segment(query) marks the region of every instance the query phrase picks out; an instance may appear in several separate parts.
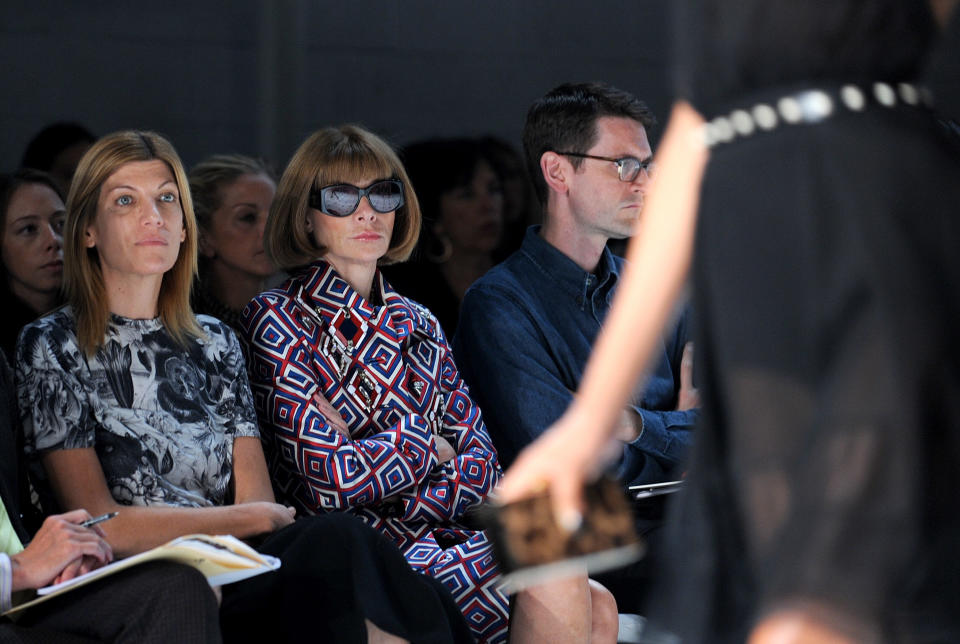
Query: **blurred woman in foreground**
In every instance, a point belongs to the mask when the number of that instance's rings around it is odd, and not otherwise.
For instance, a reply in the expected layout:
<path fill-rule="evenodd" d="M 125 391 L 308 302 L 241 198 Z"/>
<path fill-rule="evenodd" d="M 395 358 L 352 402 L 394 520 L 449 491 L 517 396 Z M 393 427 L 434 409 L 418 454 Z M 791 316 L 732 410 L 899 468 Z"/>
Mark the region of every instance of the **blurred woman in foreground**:
<path fill-rule="evenodd" d="M 960 325 L 960 269 L 956 257 L 960 162 L 927 104 L 927 93 L 915 84 L 934 38 L 934 20 L 925 2 L 843 0 L 831 3 L 676 1 L 679 50 L 678 101 L 657 156 L 658 175 L 629 255 L 631 262 L 574 404 L 555 426 L 518 459 L 502 486 L 505 501 L 549 484 L 559 513 L 575 525 L 580 486 L 600 461 L 600 453 L 686 278 L 694 249 L 693 284 L 702 333 L 697 345 L 706 425 L 698 434 L 687 483 L 674 518 L 675 566 L 669 571 L 672 626 L 688 641 L 741 642 L 958 641 L 960 637 L 960 517 L 954 495 L 960 481 L 960 359 L 955 332 Z M 933 6 L 945 15 L 952 1 Z"/>

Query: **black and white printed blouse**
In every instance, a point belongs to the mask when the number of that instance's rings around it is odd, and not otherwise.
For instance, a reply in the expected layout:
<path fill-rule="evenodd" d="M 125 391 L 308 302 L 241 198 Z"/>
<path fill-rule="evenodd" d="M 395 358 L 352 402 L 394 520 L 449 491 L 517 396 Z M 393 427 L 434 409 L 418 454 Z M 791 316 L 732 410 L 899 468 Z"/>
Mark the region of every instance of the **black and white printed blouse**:
<path fill-rule="evenodd" d="M 91 358 L 86 357 L 78 344 L 74 317 L 70 307 L 63 307 L 25 328 L 16 353 L 16 375 L 19 405 L 29 454 L 37 454 L 54 450 L 94 447 L 112 495 L 118 503 L 133 505 L 211 506 L 225 503 L 232 472 L 234 438 L 245 436 L 259 437 L 250 390 L 239 342 L 230 327 L 214 318 L 202 315 L 197 318 L 207 337 L 190 340 L 186 348 L 176 342 L 158 319 L 137 320 L 111 315 L 104 343 Z"/>

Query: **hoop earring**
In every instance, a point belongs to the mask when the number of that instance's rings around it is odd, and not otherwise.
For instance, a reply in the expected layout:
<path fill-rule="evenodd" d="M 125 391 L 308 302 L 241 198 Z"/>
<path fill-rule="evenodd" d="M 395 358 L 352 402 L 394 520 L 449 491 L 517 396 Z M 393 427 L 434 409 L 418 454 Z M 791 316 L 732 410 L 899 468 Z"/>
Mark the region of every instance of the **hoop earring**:
<path fill-rule="evenodd" d="M 445 236 L 438 235 L 435 239 L 439 246 L 439 252 L 437 252 L 436 243 L 425 249 L 424 254 L 429 261 L 436 264 L 442 264 L 449 261 L 453 253 L 453 249 L 452 242 Z"/>

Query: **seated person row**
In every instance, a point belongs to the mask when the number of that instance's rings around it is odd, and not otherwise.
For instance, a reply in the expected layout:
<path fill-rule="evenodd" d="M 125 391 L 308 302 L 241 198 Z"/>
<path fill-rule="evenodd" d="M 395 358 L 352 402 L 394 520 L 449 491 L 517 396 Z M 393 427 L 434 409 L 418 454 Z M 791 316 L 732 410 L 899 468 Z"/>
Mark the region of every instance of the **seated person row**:
<path fill-rule="evenodd" d="M 197 264 L 197 230 L 187 180 L 179 158 L 169 142 L 154 133 L 125 131 L 102 138 L 84 155 L 71 186 L 64 232 L 66 306 L 25 327 L 18 344 L 16 361 L 18 400 L 30 453 L 40 456 L 59 504 L 66 509 L 84 508 L 94 514 L 118 510 L 119 515 L 101 526 L 111 547 L 119 557 L 137 553 L 189 532 L 224 533 L 258 541 L 259 549 L 284 561 L 280 570 L 223 587 L 221 627 L 227 641 L 318 639 L 322 641 L 470 641 L 471 636 L 447 590 L 432 579 L 412 572 L 397 548 L 356 519 L 342 514 L 294 520 L 295 509 L 274 502 L 239 343 L 227 324 L 191 312 L 188 299 Z"/>
<path fill-rule="evenodd" d="M 441 327 L 431 311 L 394 291 L 377 266 L 406 259 L 416 241 L 422 217 L 405 169 L 388 143 L 356 125 L 318 130 L 300 146 L 280 180 L 265 232 L 268 255 L 292 277 L 279 287 L 259 295 L 244 309 L 243 324 L 249 345 L 251 381 L 274 483 L 282 500 L 311 515 L 340 510 L 361 518 L 398 545 L 413 568 L 448 585 L 479 642 L 502 642 L 508 635 L 508 601 L 498 587 L 498 571 L 487 535 L 464 524 L 464 514 L 487 496 L 501 476 L 497 458 L 478 409 L 461 379 Z M 512 641 L 586 641 L 616 641 L 616 609 L 608 592 L 580 578 L 519 594 L 510 624 Z"/>
<path fill-rule="evenodd" d="M 473 396 L 484 410 L 491 436 L 505 467 L 510 465 L 519 452 L 563 414 L 577 390 L 593 345 L 609 309 L 625 263 L 606 248 L 608 240 L 628 238 L 641 214 L 650 177 L 652 153 L 646 130 L 655 121 L 646 106 L 631 94 L 600 83 L 561 85 L 534 102 L 528 112 L 523 132 L 525 154 L 544 213 L 544 225 L 529 228 L 520 249 L 477 281 L 466 293 L 453 349 Z M 623 410 L 621 424 L 622 455 L 616 472 L 624 483 L 645 484 L 680 478 L 697 416 L 689 353 L 683 358 L 690 333 L 689 315 L 685 310 L 676 325 L 665 334 L 658 360 L 645 384 L 635 391 L 631 405 Z M 663 520 L 661 503 L 650 503 L 639 516 L 638 526 L 650 542 L 648 557 L 628 570 L 597 577 L 612 589 L 622 610 L 640 612 L 659 550 L 656 543 Z"/>

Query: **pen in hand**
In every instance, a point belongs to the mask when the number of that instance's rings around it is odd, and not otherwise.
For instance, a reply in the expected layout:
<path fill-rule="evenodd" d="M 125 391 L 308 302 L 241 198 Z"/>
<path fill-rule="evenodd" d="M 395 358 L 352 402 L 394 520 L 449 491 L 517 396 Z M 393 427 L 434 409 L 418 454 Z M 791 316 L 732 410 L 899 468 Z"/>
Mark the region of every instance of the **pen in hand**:
<path fill-rule="evenodd" d="M 95 517 L 91 518 L 80 523 L 80 526 L 88 528 L 96 525 L 105 521 L 113 518 L 118 515 L 118 511 L 114 511 Z"/>

